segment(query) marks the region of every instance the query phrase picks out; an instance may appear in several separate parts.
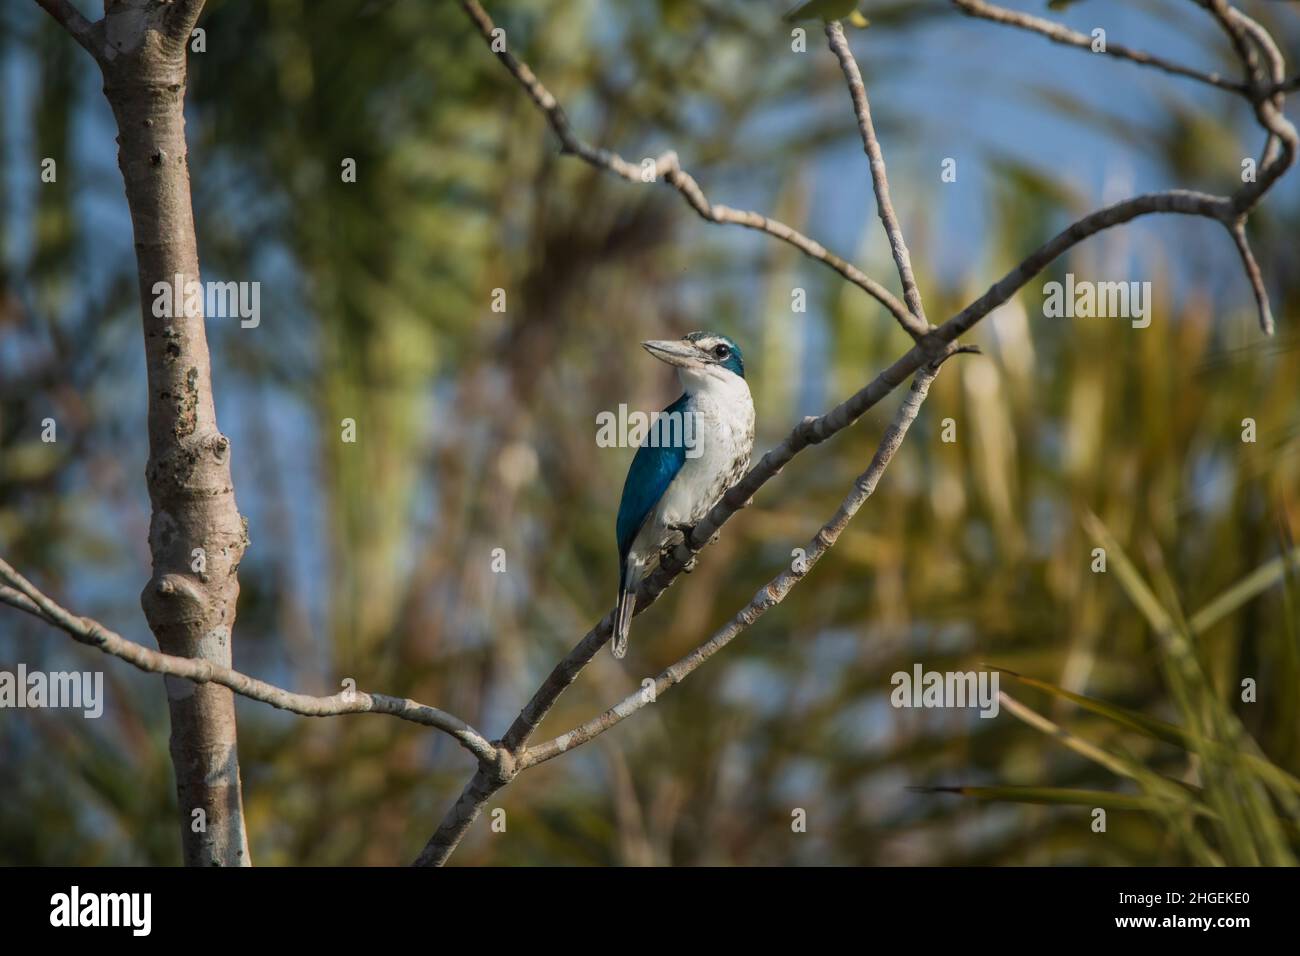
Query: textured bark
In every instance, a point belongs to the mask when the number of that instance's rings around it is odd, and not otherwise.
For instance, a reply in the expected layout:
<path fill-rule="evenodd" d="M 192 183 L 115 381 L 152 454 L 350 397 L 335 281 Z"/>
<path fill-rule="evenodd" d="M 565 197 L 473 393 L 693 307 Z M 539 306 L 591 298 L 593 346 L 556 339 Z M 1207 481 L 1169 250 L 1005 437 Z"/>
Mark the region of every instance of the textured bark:
<path fill-rule="evenodd" d="M 154 0 L 114 0 L 93 29 L 100 48 L 92 50 L 104 73 L 104 90 L 118 124 L 119 161 L 134 231 L 147 366 L 149 459 L 145 473 L 152 506 L 149 542 L 154 570 L 140 597 L 144 612 L 161 649 L 170 655 L 202 659 L 227 668 L 231 663 L 231 635 L 239 590 L 237 568 L 247 544 L 246 526 L 236 506 L 230 471 L 230 443 L 217 427 L 203 316 L 154 315 L 155 283 L 199 281 L 200 275 L 192 211 L 184 123 L 187 42 L 202 3 L 159 4 Z M 250 862 L 243 820 L 233 695 L 229 687 L 168 677 L 166 683 L 171 720 L 170 752 L 175 770 L 184 860 L 187 865 L 246 865 Z M 203 570 L 194 571 L 196 549 L 203 549 Z"/>
<path fill-rule="evenodd" d="M 470 779 L 454 806 L 449 811 L 414 863 L 415 866 L 444 866 L 471 826 L 478 818 L 487 803 L 509 780 L 495 775 L 488 769 L 481 767 Z"/>

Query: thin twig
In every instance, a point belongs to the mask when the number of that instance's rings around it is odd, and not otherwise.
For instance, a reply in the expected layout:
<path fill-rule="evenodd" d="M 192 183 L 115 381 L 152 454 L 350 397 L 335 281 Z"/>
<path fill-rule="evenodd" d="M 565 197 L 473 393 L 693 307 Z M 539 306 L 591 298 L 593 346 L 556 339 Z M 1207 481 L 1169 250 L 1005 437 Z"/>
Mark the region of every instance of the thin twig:
<path fill-rule="evenodd" d="M 892 202 L 882 150 L 876 135 L 864 82 L 839 21 L 830 21 L 824 26 L 830 48 L 839 62 L 848 86 L 865 152 L 868 158 L 879 217 L 885 229 L 903 289 L 905 301 L 910 311 L 929 329 L 907 247 Z"/>
<path fill-rule="evenodd" d="M 242 696 L 300 715 L 321 717 L 358 713 L 380 713 L 438 729 L 450 735 L 482 762 L 494 763 L 498 758 L 497 750 L 483 735 L 458 718 L 442 710 L 407 699 L 358 691 L 347 691 L 325 698 L 291 692 L 204 659 L 181 657 L 158 652 L 123 637 L 94 620 L 77 616 L 60 606 L 33 585 L 6 562 L 0 558 L 0 578 L 9 587 L 0 587 L 0 601 L 26 611 L 63 630 L 79 642 L 123 660 L 144 671 L 189 680 L 199 684 L 211 682 L 222 685 Z"/>
<path fill-rule="evenodd" d="M 1261 270 L 1253 254 L 1246 234 L 1244 222 L 1239 220 L 1227 226 L 1236 246 L 1257 304 L 1260 326 L 1265 335 L 1274 335 L 1275 326 L 1268 295 Z"/>
<path fill-rule="evenodd" d="M 1235 212 L 1243 215 L 1251 210 L 1268 190 L 1295 162 L 1300 139 L 1295 126 L 1285 115 L 1285 92 L 1276 88 L 1286 74 L 1284 59 L 1272 36 L 1257 22 L 1223 0 L 1195 0 L 1198 4 L 1209 9 L 1230 39 L 1249 76 L 1250 95 L 1257 121 L 1269 136 L 1254 182 L 1247 184 L 1233 196 Z M 1257 52 L 1267 61 L 1266 65 L 1260 62 Z"/>
<path fill-rule="evenodd" d="M 1092 51 L 1094 42 L 1092 37 L 1070 29 L 1054 21 L 987 3 L 982 0 L 951 0 L 961 11 L 973 17 L 1015 27 L 1037 33 L 1056 43 Z M 1244 94 L 1248 91 L 1245 83 L 1227 79 L 1216 72 L 1205 72 L 1170 61 L 1159 56 L 1108 41 L 1102 54 L 1155 68 L 1171 74 L 1193 79 L 1236 94 Z"/>
<path fill-rule="evenodd" d="M 49 623 L 37 604 L 25 595 L 18 591 L 6 586 L 0 586 L 0 602 L 21 610 L 36 617 L 44 622 Z"/>
<path fill-rule="evenodd" d="M 1259 61 L 1256 53 L 1240 24 L 1233 16 L 1235 12 L 1225 0 L 1195 0 L 1199 5 L 1209 10 L 1231 42 L 1238 59 L 1246 73 L 1246 81 L 1244 85 L 1247 91 L 1258 81 Z"/>
<path fill-rule="evenodd" d="M 876 299 L 914 339 L 926 333 L 929 328 L 887 289 L 843 258 L 789 226 L 756 212 L 741 210 L 710 202 L 695 179 L 681 167 L 677 154 L 671 150 L 659 155 L 654 164 L 654 181 L 662 179 L 678 191 L 689 205 L 708 222 L 738 225 L 768 234 L 793 246 L 810 258 L 829 267 Z M 504 37 L 493 37 L 497 27 L 477 0 L 462 0 L 462 6 L 494 53 L 542 112 L 561 144 L 562 151 L 634 183 L 645 183 L 641 166 L 629 162 L 615 152 L 587 144 L 575 134 L 563 108 L 527 65 L 514 56 L 503 42 Z"/>

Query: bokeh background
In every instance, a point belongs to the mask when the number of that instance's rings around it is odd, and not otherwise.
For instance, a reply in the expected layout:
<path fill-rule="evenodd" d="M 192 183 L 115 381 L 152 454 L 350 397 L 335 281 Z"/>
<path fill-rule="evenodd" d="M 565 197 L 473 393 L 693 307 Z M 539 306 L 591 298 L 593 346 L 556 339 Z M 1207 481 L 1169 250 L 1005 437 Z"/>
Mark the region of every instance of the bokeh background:
<path fill-rule="evenodd" d="M 985 355 L 951 362 L 881 486 L 836 548 L 779 608 L 656 705 L 593 743 L 522 776 L 491 804 L 508 812 L 505 834 L 478 823 L 453 860 L 458 864 L 1157 864 L 1288 861 L 1297 844 L 1282 781 L 1243 834 L 1213 813 L 1259 796 L 1209 749 L 1179 747 L 1007 678 L 1003 690 L 1084 740 L 1207 796 L 1210 817 L 1139 806 L 1144 777 L 1116 773 L 1012 716 L 891 708 L 891 673 L 999 665 L 1181 727 L 1245 728 L 1274 772 L 1300 772 L 1300 590 L 1287 574 L 1192 637 L 1196 674 L 1171 677 L 1166 648 L 1130 596 L 1143 583 L 1187 615 L 1293 547 L 1300 525 L 1299 176 L 1290 176 L 1250 225 L 1278 314 L 1279 336 L 1265 341 L 1228 235 L 1208 221 L 1152 218 L 1090 240 L 973 332 Z M 619 406 L 657 410 L 677 395 L 675 381 L 636 344 L 705 327 L 733 335 L 745 350 L 761 450 L 857 389 L 910 343 L 871 298 L 771 238 L 701 222 L 667 186 L 627 184 L 560 155 L 545 123 L 454 5 L 397 0 L 209 0 L 205 52 L 190 55 L 189 154 L 204 279 L 261 282 L 261 326 L 209 319 L 219 423 L 233 441 L 237 501 L 251 524 L 233 652 L 238 669 L 305 692 L 333 693 L 342 681 L 443 706 L 497 736 L 555 661 L 613 604 L 613 519 L 631 450 L 596 447 L 595 415 Z M 144 378 L 132 242 L 109 111 L 90 59 L 30 2 L 0 8 L 0 553 L 63 603 L 153 647 L 137 598 L 148 572 Z M 1072 217 L 1139 190 L 1177 186 L 1229 192 L 1262 142 L 1244 103 L 1218 91 L 960 16 L 942 2 L 866 2 L 870 29 L 849 32 L 869 86 L 892 185 L 931 319 L 944 319 Z M 806 54 L 792 53 L 781 0 L 531 0 L 487 5 L 518 51 L 566 105 L 580 134 L 635 161 L 673 147 L 714 201 L 774 214 L 896 286 L 843 80 L 816 24 Z M 0 711 L 0 863 L 176 864 L 180 860 L 162 681 L 97 655 L 11 609 L 0 609 L 0 668 L 103 669 L 108 708 L 97 722 L 66 711 Z M 413 859 L 473 768 L 446 736 L 379 716 L 308 720 L 240 700 L 239 739 L 252 858 L 260 864 L 393 864 Z M 587 719 L 708 637 L 808 540 L 867 462 L 901 391 L 848 432 L 798 457 L 636 627 L 623 665 L 602 653 L 543 725 L 541 740 Z M 1202 10 L 1178 0 L 1083 0 L 1054 17 L 1201 66 L 1231 70 L 1231 52 Z M 1152 282 L 1153 323 L 1042 317 L 1043 281 L 1077 277 Z M 1041 804 L 910 790 L 951 784 L 1115 791 L 1135 798 L 1094 834 L 1088 801 Z M 1133 560 L 1129 574 L 1092 574 L 1091 511 Z M 1247 2 L 1295 57 L 1300 51 L 1297 5 Z M 358 421 L 357 444 L 339 441 L 342 417 Z M 1258 702 L 1240 702 L 1241 678 L 1259 681 Z M 57 160 L 57 184 L 39 182 L 43 157 Z M 342 158 L 357 160 L 357 183 L 339 182 Z M 58 420 L 58 442 L 39 440 L 44 417 Z M 492 549 L 505 549 L 507 573 L 491 572 Z M 807 290 L 807 312 L 791 311 L 793 288 Z M 807 833 L 791 832 L 793 809 L 807 811 Z M 1242 443 L 1242 419 L 1257 421 L 1257 442 Z M 957 182 L 940 181 L 944 159 L 957 160 Z"/>

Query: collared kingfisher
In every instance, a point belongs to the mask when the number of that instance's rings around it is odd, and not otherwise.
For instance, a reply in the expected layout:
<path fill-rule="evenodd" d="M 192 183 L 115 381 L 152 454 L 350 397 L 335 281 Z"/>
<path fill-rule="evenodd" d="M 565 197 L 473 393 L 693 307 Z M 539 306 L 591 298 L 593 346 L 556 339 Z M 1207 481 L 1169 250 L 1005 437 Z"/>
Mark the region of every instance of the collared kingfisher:
<path fill-rule="evenodd" d="M 755 413 L 739 346 L 725 335 L 695 331 L 678 341 L 648 341 L 641 344 L 651 355 L 675 367 L 684 393 L 659 414 L 633 460 L 624 485 L 616 526 L 619 561 L 619 594 L 611 650 L 616 659 L 624 657 L 639 584 L 657 567 L 662 556 L 688 533 L 747 471 L 754 440 Z"/>

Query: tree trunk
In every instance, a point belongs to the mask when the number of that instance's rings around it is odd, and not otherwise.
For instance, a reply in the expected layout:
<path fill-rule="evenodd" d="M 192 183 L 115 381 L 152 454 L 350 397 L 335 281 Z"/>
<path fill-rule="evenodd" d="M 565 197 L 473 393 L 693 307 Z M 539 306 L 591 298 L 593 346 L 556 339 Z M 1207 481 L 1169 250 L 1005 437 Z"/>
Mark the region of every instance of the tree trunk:
<path fill-rule="evenodd" d="M 247 544 L 246 525 L 236 506 L 230 468 L 230 443 L 217 427 L 203 314 L 185 313 L 185 283 L 200 281 L 184 132 L 187 44 L 201 3 L 160 4 L 155 0 L 116 0 L 107 4 L 99 59 L 105 82 L 104 90 L 118 124 L 119 162 L 133 225 L 147 363 L 149 459 L 145 473 L 152 506 L 150 538 L 153 572 L 140 597 L 145 616 L 163 652 L 232 665 L 231 638 L 239 589 L 237 569 Z M 248 865 L 250 861 L 243 819 L 233 695 L 226 687 L 165 678 L 171 719 L 170 751 L 175 771 L 185 865 Z M 182 293 L 166 314 L 156 316 L 158 282 Z"/>

